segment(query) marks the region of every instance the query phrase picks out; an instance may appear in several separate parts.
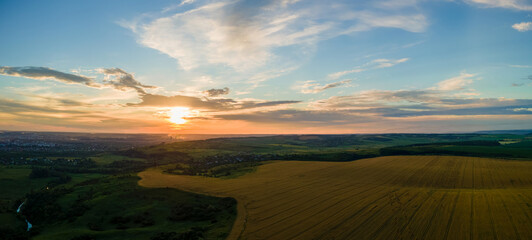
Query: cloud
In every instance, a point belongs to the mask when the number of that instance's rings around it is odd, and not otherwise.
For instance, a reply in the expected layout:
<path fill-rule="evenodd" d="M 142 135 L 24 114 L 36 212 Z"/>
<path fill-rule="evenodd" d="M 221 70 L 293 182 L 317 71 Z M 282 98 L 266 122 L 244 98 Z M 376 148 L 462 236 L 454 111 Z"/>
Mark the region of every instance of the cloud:
<path fill-rule="evenodd" d="M 438 90 L 447 91 L 452 91 L 461 90 L 466 86 L 472 83 L 474 81 L 471 78 L 475 77 L 475 74 L 461 73 L 460 76 L 455 77 L 442 81 L 437 84 L 437 88 Z"/>
<path fill-rule="evenodd" d="M 485 7 L 498 8 L 504 8 L 516 10 L 531 11 L 532 11 L 532 5 L 527 4 L 525 1 L 521 0 L 466 0 L 466 2 L 477 5 Z"/>
<path fill-rule="evenodd" d="M 380 13 L 368 11 L 364 11 L 360 12 L 352 12 L 352 18 L 360 20 L 360 24 L 354 26 L 344 31 L 344 33 L 348 33 L 364 31 L 379 27 L 388 28 L 395 28 L 402 29 L 406 31 L 417 33 L 424 32 L 428 25 L 428 23 L 425 16 L 422 14 L 390 15 L 389 13 Z"/>
<path fill-rule="evenodd" d="M 400 63 L 403 63 L 409 60 L 409 58 L 403 58 L 395 60 L 385 59 L 377 59 L 372 61 L 372 63 L 374 63 L 377 65 L 373 68 L 377 69 L 382 68 L 392 67 Z"/>
<path fill-rule="evenodd" d="M 292 104 L 301 103 L 301 101 L 287 100 L 283 101 L 243 101 L 235 105 L 235 108 L 240 109 L 249 109 L 253 108 L 270 107 Z"/>
<path fill-rule="evenodd" d="M 454 105 L 454 101 L 460 92 L 468 85 L 472 83 L 472 78 L 476 75 L 463 72 L 458 76 L 438 82 L 435 87 L 425 89 L 403 90 L 374 90 L 364 91 L 356 94 L 344 96 L 334 96 L 327 99 L 315 101 L 311 106 L 321 109 L 347 109 L 356 110 L 376 108 L 394 108 L 399 105 L 408 106 L 422 106 L 437 105 L 439 106 Z M 470 95 L 465 93 L 465 96 Z"/>
<path fill-rule="evenodd" d="M 130 103 L 126 106 L 151 107 L 186 107 L 208 111 L 225 111 L 266 107 L 278 106 L 282 105 L 300 103 L 300 101 L 265 101 L 237 100 L 225 98 L 209 98 L 205 97 L 201 98 L 200 97 L 177 95 L 171 96 L 167 96 L 151 94 L 145 94 L 140 96 L 142 102 L 138 103 Z"/>
<path fill-rule="evenodd" d="M 519 68 L 532 68 L 532 65 L 510 65 L 510 67 Z"/>
<path fill-rule="evenodd" d="M 532 108 L 526 108 L 520 107 L 522 108 L 515 108 L 511 109 L 512 111 L 517 112 L 530 112 L 531 115 L 532 113 Z"/>
<path fill-rule="evenodd" d="M 512 29 L 513 28 L 519 31 L 519 32 L 523 32 L 532 30 L 532 22 L 520 22 L 522 23 L 517 23 L 513 25 L 512 24 Z"/>
<path fill-rule="evenodd" d="M 194 0 L 182 0 L 180 4 L 181 5 L 188 4 L 190 4 L 196 1 Z"/>
<path fill-rule="evenodd" d="M 443 106 L 427 104 L 417 105 L 408 105 L 398 104 L 390 105 L 379 103 L 366 102 L 358 104 L 358 108 L 347 108 L 343 109 L 325 108 L 295 109 L 285 109 L 266 111 L 256 111 L 244 113 L 224 113 L 212 116 L 215 119 L 230 120 L 269 124 L 297 124 L 298 127 L 311 126 L 321 126 L 329 128 L 335 126 L 371 123 L 382 131 L 388 126 L 393 126 L 391 129 L 398 129 L 404 123 L 419 117 L 431 117 L 431 122 L 436 122 L 444 120 L 454 122 L 453 118 L 464 119 L 460 117 L 467 117 L 468 119 L 485 118 L 492 119 L 496 116 L 521 116 L 532 115 L 532 100 L 524 99 L 497 99 L 490 98 L 486 99 L 442 99 L 438 102 L 447 103 Z M 404 91 L 397 93 L 389 93 L 395 97 L 411 99 L 417 98 L 420 103 L 424 103 L 423 97 L 416 98 L 426 93 L 420 92 L 409 92 Z"/>
<path fill-rule="evenodd" d="M 343 96 L 334 96 L 327 99 L 319 100 L 313 103 L 312 106 L 318 109 L 355 110 L 360 110 L 385 107 L 387 106 L 394 107 L 399 103 L 413 105 L 427 103 L 437 103 L 441 101 L 438 92 L 433 90 L 398 90 L 394 91 L 374 90 L 364 91 L 358 94 Z"/>
<path fill-rule="evenodd" d="M 316 101 L 311 104 L 312 109 L 327 111 L 333 111 L 350 112 L 366 116 L 366 115 L 384 118 L 392 117 L 395 118 L 400 118 L 416 116 L 459 116 L 500 115 L 531 114 L 526 111 L 515 111 L 515 109 L 527 109 L 532 107 L 532 100 L 526 99 L 484 98 L 469 98 L 469 94 L 459 94 L 464 90 L 466 86 L 472 83 L 472 78 L 476 76 L 475 74 L 462 73 L 459 76 L 444 80 L 437 83 L 435 87 L 425 89 L 403 90 L 376 90 L 364 91 L 356 94 L 344 96 L 334 96 L 329 98 Z"/>
<path fill-rule="evenodd" d="M 223 95 L 225 95 L 229 94 L 230 91 L 229 88 L 225 87 L 226 88 L 218 89 L 210 89 L 205 91 L 206 94 L 210 97 L 217 97 Z"/>
<path fill-rule="evenodd" d="M 95 71 L 104 75 L 103 81 L 97 82 L 95 77 L 88 77 L 78 74 L 71 74 L 45 67 L 36 67 L 32 66 L 24 67 L 0 67 L 0 74 L 4 75 L 28 78 L 30 79 L 43 80 L 48 79 L 70 84 L 81 84 L 95 88 L 109 87 L 123 91 L 131 89 L 136 91 L 140 94 L 146 94 L 145 89 L 155 88 L 156 87 L 142 84 L 134 78 L 133 74 L 127 72 L 119 68 L 104 68 L 96 69 Z"/>
<path fill-rule="evenodd" d="M 179 65 L 186 71 L 207 65 L 223 65 L 228 66 L 238 71 L 244 71 L 257 68 L 273 62 L 284 62 L 293 58 L 294 53 L 307 52 L 301 50 L 312 49 L 318 42 L 341 35 L 370 30 L 376 28 L 395 28 L 413 32 L 424 32 L 428 24 L 424 15 L 420 13 L 400 14 L 392 10 L 378 9 L 368 9 L 364 11 L 354 11 L 353 3 L 349 1 L 341 1 L 332 5 L 321 1 L 282 1 L 276 0 L 260 1 L 238 0 L 234 1 L 208 2 L 204 4 L 196 2 L 198 6 L 190 10 L 146 21 L 129 24 L 121 24 L 133 30 L 137 35 L 139 44 L 152 48 L 178 60 Z M 285 51 L 277 51 L 281 48 Z"/>
<path fill-rule="evenodd" d="M 230 108 L 231 103 L 236 103 L 230 99 L 212 99 L 204 98 L 204 99 L 196 97 L 179 95 L 171 96 L 167 96 L 151 94 L 145 94 L 140 96 L 141 102 L 139 103 L 130 103 L 126 105 L 131 106 L 140 106 L 163 107 L 188 107 L 198 109 L 215 109 L 217 110 Z"/>
<path fill-rule="evenodd" d="M 105 79 L 106 85 L 121 91 L 132 89 L 136 91 L 141 94 L 145 94 L 145 88 L 155 88 L 154 86 L 144 85 L 135 79 L 133 75 L 119 68 L 102 68 L 96 70 L 105 75 Z"/>
<path fill-rule="evenodd" d="M 328 89 L 347 85 L 352 81 L 350 80 L 344 80 L 342 81 L 336 82 L 323 85 L 321 85 L 313 81 L 308 81 L 304 82 L 302 86 L 297 86 L 297 88 L 300 88 L 301 93 L 309 94 L 312 93 L 318 93 Z"/>
<path fill-rule="evenodd" d="M 362 116 L 352 112 L 344 111 L 311 110 L 307 110 L 285 109 L 286 110 L 262 111 L 240 114 L 226 114 L 216 115 L 214 118 L 226 120 L 240 120 L 258 123 L 296 123 L 301 126 L 308 125 L 324 125 L 331 126 L 366 122 L 376 120 L 370 116 Z"/>
<path fill-rule="evenodd" d="M 5 75 L 11 76 L 22 77 L 33 79 L 42 80 L 46 80 L 46 79 L 58 81 L 65 83 L 74 84 L 83 84 L 87 86 L 94 87 L 100 87 L 99 83 L 95 83 L 93 79 L 85 76 L 66 73 L 55 70 L 50 68 L 44 67 L 35 67 L 31 66 L 23 67 L 16 67 L 0 66 L 0 74 Z"/>
<path fill-rule="evenodd" d="M 34 79 L 52 79 L 58 81 L 69 83 L 78 83 L 93 87 L 109 87 L 120 91 L 135 90 L 141 101 L 138 103 L 129 103 L 124 106 L 152 107 L 184 107 L 215 112 L 258 108 L 273 107 L 291 104 L 300 103 L 300 101 L 275 101 L 253 100 L 237 100 L 226 98 L 219 98 L 219 96 L 229 94 L 229 88 L 217 89 L 211 89 L 204 92 L 209 97 L 201 97 L 181 95 L 167 96 L 148 93 L 146 89 L 157 88 L 154 86 L 144 85 L 135 79 L 133 74 L 127 72 L 119 68 L 105 68 L 95 69 L 96 72 L 104 75 L 103 80 L 99 83 L 90 78 L 79 75 L 70 74 L 47 68 L 39 67 L 0 67 L 0 74 L 23 77 Z M 89 106 L 91 105 L 72 100 L 38 96 L 31 96 L 44 99 L 52 102 L 56 106 Z M 3 108 L 19 108 L 16 102 L 3 102 Z M 52 108 L 49 112 L 55 112 Z M 41 111 L 45 112 L 46 108 Z"/>
<path fill-rule="evenodd" d="M 0 98 L 0 112 L 5 113 L 9 113 L 13 114 L 18 113 L 33 113 L 37 112 L 44 113 L 73 113 L 80 114 L 82 113 L 85 114 L 89 112 L 78 110 L 62 109 L 58 109 L 45 106 L 41 106 L 33 105 L 17 101 L 6 99 Z"/>
<path fill-rule="evenodd" d="M 93 105 L 56 105 L 45 102 L 28 103 L 24 101 L 19 101 L 4 99 L 0 98 L 0 114 L 2 118 L 0 122 L 0 128 L 4 129 L 28 131 L 34 130 L 41 131 L 45 129 L 48 131 L 79 131 L 102 132 L 144 132 L 169 130 L 164 128 L 164 120 L 156 118 L 150 113 L 146 113 L 130 111 L 123 111 L 129 109 L 123 108 L 115 108 L 109 110 L 110 106 L 100 107 Z"/>
<path fill-rule="evenodd" d="M 267 80 L 276 78 L 286 74 L 298 68 L 295 66 L 289 66 L 291 67 L 281 68 L 276 68 L 268 70 L 253 74 L 249 79 L 247 82 L 252 84 L 252 86 L 246 90 L 250 91 L 256 88 L 263 82 L 267 81 Z"/>
<path fill-rule="evenodd" d="M 415 90 L 411 91 L 403 90 L 397 91 L 370 91 L 351 96 L 345 96 L 335 97 L 319 101 L 314 104 L 315 109 L 321 109 L 327 111 L 350 112 L 365 116 L 372 116 L 380 120 L 388 118 L 403 118 L 425 116 L 441 116 L 446 119 L 449 116 L 476 116 L 499 115 L 526 115 L 531 113 L 522 109 L 528 109 L 532 107 L 532 100 L 528 99 L 507 99 L 485 98 L 470 99 L 462 98 L 453 98 L 443 94 L 430 90 Z"/>
<path fill-rule="evenodd" d="M 74 107 L 87 106 L 91 106 L 91 104 L 75 100 L 64 98 L 60 98 L 47 96 L 33 95 L 27 95 L 27 96 L 44 100 L 51 104 L 55 106 Z"/>
<path fill-rule="evenodd" d="M 403 63 L 409 60 L 409 58 L 403 58 L 399 59 L 376 59 L 360 66 L 358 66 L 350 70 L 343 71 L 332 73 L 328 75 L 328 78 L 333 79 L 337 79 L 343 76 L 354 73 L 358 73 L 363 72 L 369 70 L 385 68 L 392 67 L 398 64 Z"/>
<path fill-rule="evenodd" d="M 164 8 L 162 11 L 164 13 L 171 11 L 173 11 L 181 7 L 181 6 L 194 3 L 197 0 L 183 0 L 178 4 L 171 5 L 169 6 Z M 127 23 L 126 24 L 127 26 Z"/>
<path fill-rule="evenodd" d="M 524 105 L 494 106 L 485 107 L 465 108 L 438 109 L 432 109 L 424 111 L 412 111 L 408 109 L 395 109 L 382 115 L 388 117 L 400 117 L 423 116 L 465 116 L 488 115 L 523 115 L 532 114 L 532 112 L 528 112 L 521 109 L 532 109 L 527 107 L 532 106 L 530 101 Z M 485 101 L 489 102 L 495 99 L 485 99 Z M 527 101 L 521 99 L 520 101 Z"/>
<path fill-rule="evenodd" d="M 368 69 L 356 68 L 355 69 L 343 71 L 332 73 L 328 75 L 328 78 L 333 79 L 337 79 L 349 74 L 363 72 L 367 70 Z"/>

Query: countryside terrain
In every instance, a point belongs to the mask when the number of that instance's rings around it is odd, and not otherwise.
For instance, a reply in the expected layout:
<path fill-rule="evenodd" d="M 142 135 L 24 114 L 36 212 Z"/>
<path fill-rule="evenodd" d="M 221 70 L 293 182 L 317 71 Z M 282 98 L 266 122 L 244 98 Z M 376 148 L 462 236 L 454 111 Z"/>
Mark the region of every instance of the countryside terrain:
<path fill-rule="evenodd" d="M 449 156 L 388 156 L 341 163 L 331 162 L 280 161 L 261 165 L 257 171 L 235 179 L 219 179 L 202 177 L 164 174 L 158 169 L 152 169 L 139 173 L 141 186 L 152 187 L 171 187 L 204 194 L 233 197 L 239 201 L 239 214 L 229 239 L 528 239 L 532 238 L 532 204 L 532 166 L 530 162 L 497 159 Z"/>
<path fill-rule="evenodd" d="M 0 239 L 77 240 L 106 239 L 172 240 L 179 239 L 340 239 L 364 238 L 369 239 L 531 239 L 531 200 L 532 134 L 528 131 L 456 134 L 382 134 L 360 135 L 297 135 L 228 137 L 187 141 L 154 142 L 165 136 L 98 135 L 10 132 L 0 136 L 0 214 Z M 87 138 L 91 144 L 82 144 Z"/>

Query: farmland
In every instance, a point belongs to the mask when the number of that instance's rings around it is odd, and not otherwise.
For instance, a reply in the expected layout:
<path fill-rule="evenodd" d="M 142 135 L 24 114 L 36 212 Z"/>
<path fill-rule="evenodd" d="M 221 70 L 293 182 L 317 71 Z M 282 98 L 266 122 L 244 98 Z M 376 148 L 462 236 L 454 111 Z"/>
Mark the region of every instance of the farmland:
<path fill-rule="evenodd" d="M 218 196 L 228 196 L 237 199 L 239 214 L 228 239 L 396 239 L 532 239 L 532 174 L 532 162 L 524 161 L 452 156 L 388 156 L 348 162 L 319 162 L 279 161 L 260 165 L 256 171 L 237 178 L 229 179 L 163 174 L 160 169 L 150 169 L 138 174 L 142 179 L 139 184 L 146 187 L 171 187 L 194 192 Z"/>

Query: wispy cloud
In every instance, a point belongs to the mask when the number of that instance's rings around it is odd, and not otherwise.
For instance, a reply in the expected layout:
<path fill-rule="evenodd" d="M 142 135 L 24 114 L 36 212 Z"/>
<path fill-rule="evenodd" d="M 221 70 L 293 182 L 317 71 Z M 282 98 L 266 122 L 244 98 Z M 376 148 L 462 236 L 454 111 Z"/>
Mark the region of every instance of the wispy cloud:
<path fill-rule="evenodd" d="M 333 79 L 337 79 L 349 74 L 356 73 L 358 73 L 366 71 L 367 69 L 356 67 L 358 68 L 356 68 L 349 70 L 332 73 L 328 75 L 328 78 Z"/>
<path fill-rule="evenodd" d="M 229 88 L 225 87 L 226 88 L 218 89 L 211 89 L 204 91 L 209 97 L 217 97 L 222 95 L 226 95 L 229 94 L 230 91 Z"/>
<path fill-rule="evenodd" d="M 520 22 L 522 23 L 517 23 L 513 25 L 512 24 L 512 29 L 513 28 L 520 32 L 524 32 L 532 30 L 532 22 Z"/>
<path fill-rule="evenodd" d="M 3 75 L 22 77 L 33 79 L 42 80 L 53 80 L 71 84 L 83 84 L 87 86 L 94 87 L 101 87 L 101 85 L 95 82 L 92 78 L 80 75 L 73 74 L 61 72 L 50 68 L 44 67 L 35 67 L 31 66 L 23 67 L 16 67 L 0 66 L 0 74 Z"/>
<path fill-rule="evenodd" d="M 43 130 L 43 126 L 47 131 L 71 131 L 112 132 L 139 132 L 154 131 L 158 132 L 171 130 L 163 119 L 158 118 L 151 113 L 142 112 L 137 109 L 131 108 L 115 107 L 107 105 L 103 106 L 89 105 L 84 104 L 80 105 L 58 105 L 47 102 L 32 102 L 9 100 L 0 98 L 0 113 L 2 120 L 0 123 L 0 128 L 15 130 Z"/>
<path fill-rule="evenodd" d="M 217 112 L 237 110 L 270 107 L 300 103 L 300 101 L 275 101 L 253 100 L 238 100 L 226 98 L 215 98 L 199 97 L 179 95 L 169 96 L 150 94 L 145 94 L 140 96 L 142 102 L 136 103 L 129 103 L 128 106 L 143 107 L 187 107 L 208 112 Z"/>
<path fill-rule="evenodd" d="M 204 110 L 215 111 L 221 111 L 267 107 L 278 106 L 298 103 L 301 101 L 275 101 L 253 100 L 238 100 L 226 98 L 220 98 L 219 96 L 229 94 L 229 88 L 217 89 L 211 89 L 204 91 L 199 95 L 207 93 L 208 97 L 202 96 L 194 96 L 180 95 L 168 96 L 150 93 L 145 90 L 156 88 L 156 86 L 145 85 L 136 80 L 133 74 L 127 72 L 119 68 L 101 68 L 93 71 L 105 75 L 101 83 L 95 81 L 95 78 L 91 78 L 62 72 L 48 68 L 40 67 L 0 67 L 0 74 L 35 79 L 50 79 L 62 82 L 69 83 L 83 84 L 87 86 L 100 88 L 105 87 L 110 87 L 119 91 L 133 90 L 137 92 L 140 102 L 126 104 L 126 106 L 153 107 L 187 107 Z M 63 104 L 68 104 L 69 102 L 63 100 Z"/>
<path fill-rule="evenodd" d="M 363 72 L 369 70 L 384 68 L 392 67 L 398 64 L 403 63 L 409 60 L 409 58 L 402 58 L 400 59 L 376 59 L 372 61 L 361 66 L 358 66 L 350 70 L 348 70 L 332 73 L 328 75 L 328 78 L 333 79 L 337 79 L 346 75 L 354 73 L 358 73 Z"/>
<path fill-rule="evenodd" d="M 459 76 L 447 79 L 438 83 L 437 85 L 437 89 L 443 91 L 453 91 L 460 90 L 464 89 L 464 87 L 472 83 L 474 79 L 471 79 L 477 75 L 473 74 L 469 74 L 464 72 L 459 75 Z"/>
<path fill-rule="evenodd" d="M 527 11 L 531 11 L 532 9 L 532 5 L 528 4 L 526 1 L 520 0 L 465 0 L 466 2 L 484 7 L 499 8 L 504 8 L 518 10 Z"/>
<path fill-rule="evenodd" d="M 512 109 L 512 111 L 517 112 L 532 112 L 532 108 L 516 108 Z"/>
<path fill-rule="evenodd" d="M 436 86 L 427 89 L 409 90 L 397 90 L 393 91 L 387 90 L 375 90 L 365 91 L 358 94 L 347 96 L 336 96 L 328 99 L 315 102 L 313 106 L 315 106 L 326 109 L 361 109 L 371 107 L 379 107 L 390 104 L 390 107 L 394 107 L 395 104 L 445 104 L 444 98 L 456 96 L 455 92 L 466 93 L 460 95 L 468 96 L 467 92 L 463 92 L 466 86 L 470 85 L 476 75 L 463 72 L 459 76 L 443 80 L 437 83 Z"/>
<path fill-rule="evenodd" d="M 438 131 L 437 124 L 443 123 L 450 125 L 465 121 L 474 121 L 479 125 L 483 122 L 502 123 L 504 119 L 515 119 L 516 123 L 522 124 L 523 119 L 530 119 L 532 104 L 531 99 L 485 98 L 472 98 L 467 86 L 471 84 L 478 76 L 464 72 L 459 75 L 436 83 L 434 87 L 424 89 L 402 90 L 375 90 L 363 91 L 352 95 L 342 96 L 335 96 L 310 103 L 308 109 L 286 109 L 260 110 L 242 113 L 238 112 L 222 112 L 212 117 L 218 119 L 236 121 L 243 121 L 267 125 L 283 125 L 296 124 L 302 127 L 324 127 L 328 129 L 343 126 L 343 128 L 377 126 L 378 131 L 389 131 L 385 126 L 395 126 L 390 129 L 400 129 L 413 124 L 411 131 L 420 131 L 419 125 L 415 126 L 421 121 L 425 121 L 422 128 Z M 434 128 L 430 128 L 432 123 Z"/>
<path fill-rule="evenodd" d="M 300 90 L 301 93 L 309 94 L 312 93 L 318 93 L 331 88 L 334 88 L 348 85 L 352 80 L 347 79 L 349 80 L 346 80 L 330 83 L 324 85 L 320 85 L 320 84 L 314 81 L 307 81 L 303 83 L 300 86 L 299 84 L 295 86 L 295 88 Z"/>
<path fill-rule="evenodd" d="M 18 101 L 8 99 L 4 99 L 0 98 L 0 109 L 4 113 L 26 113 L 30 112 L 53 113 L 82 114 L 86 114 L 90 112 L 78 110 L 72 109 L 59 109 L 46 106 L 33 105 Z"/>
<path fill-rule="evenodd" d="M 343 6 L 353 4 L 348 1 L 330 4 L 319 1 L 300 2 L 296 1 L 280 1 L 272 0 L 259 2 L 240 0 L 201 4 L 197 1 L 198 7 L 187 11 L 137 24 L 130 28 L 136 30 L 138 37 L 139 43 L 164 53 L 178 60 L 180 66 L 187 71 L 203 65 L 216 65 L 220 64 L 228 66 L 239 71 L 253 69 L 280 59 L 282 54 L 275 50 L 282 47 L 301 47 L 306 48 L 314 46 L 317 42 L 344 34 L 370 30 L 376 28 L 396 28 L 412 32 L 424 32 L 428 24 L 425 16 L 420 13 L 401 14 L 396 12 L 391 13 L 386 10 L 373 10 L 355 11 Z"/>
<path fill-rule="evenodd" d="M 428 23 L 426 17 L 422 14 L 397 14 L 381 13 L 370 11 L 364 11 L 360 12 L 353 12 L 346 15 L 352 19 L 356 19 L 360 21 L 359 24 L 347 29 L 342 33 L 349 33 L 365 31 L 375 28 L 381 27 L 384 28 L 396 28 L 405 30 L 411 32 L 418 33 L 423 32 L 428 28 Z"/>
<path fill-rule="evenodd" d="M 437 83 L 435 87 L 425 89 L 403 90 L 371 90 L 352 95 L 344 96 L 336 96 L 314 102 L 312 106 L 322 109 L 345 109 L 356 110 L 378 108 L 395 108 L 399 105 L 416 107 L 430 105 L 436 105 L 441 106 L 450 104 L 449 99 L 455 99 L 457 95 L 456 93 L 464 90 L 466 86 L 472 83 L 473 79 L 476 75 L 463 72 L 459 76 L 443 80 Z"/>
<path fill-rule="evenodd" d="M 111 88 L 123 91 L 130 90 L 134 90 L 141 94 L 146 94 L 145 89 L 150 89 L 156 87 L 142 84 L 134 78 L 133 74 L 127 72 L 119 68 L 104 68 L 96 69 L 90 72 L 100 73 L 104 75 L 103 79 L 99 79 L 96 77 L 88 77 L 78 73 L 74 74 L 64 72 L 45 67 L 37 67 L 33 66 L 21 67 L 9 67 L 5 66 L 0 68 L 0 74 L 3 75 L 13 76 L 39 80 L 54 80 L 60 82 L 71 84 L 81 84 L 89 87 L 96 88 L 110 87 Z"/>
<path fill-rule="evenodd" d="M 141 94 L 145 94 L 146 93 L 144 89 L 149 88 L 155 88 L 154 86 L 144 85 L 142 84 L 134 78 L 133 74 L 127 72 L 119 68 L 104 68 L 100 69 L 97 69 L 97 71 L 105 75 L 105 84 L 119 90 L 127 90 L 132 89 L 136 91 Z"/>
<path fill-rule="evenodd" d="M 510 65 L 510 67 L 519 68 L 532 68 L 532 65 Z"/>

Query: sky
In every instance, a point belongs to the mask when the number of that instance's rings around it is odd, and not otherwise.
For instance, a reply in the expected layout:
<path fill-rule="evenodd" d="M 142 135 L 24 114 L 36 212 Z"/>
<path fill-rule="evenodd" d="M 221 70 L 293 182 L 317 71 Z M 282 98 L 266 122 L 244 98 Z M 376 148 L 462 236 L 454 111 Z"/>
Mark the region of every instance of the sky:
<path fill-rule="evenodd" d="M 433 133 L 512 129 L 532 129 L 532 0 L 389 0 L 357 1 L 283 0 L 178 1 L 102 0 L 86 1 L 52 0 L 48 1 L 0 0 L 0 130 L 141 133 L 229 134 L 337 134 L 360 133 Z"/>

